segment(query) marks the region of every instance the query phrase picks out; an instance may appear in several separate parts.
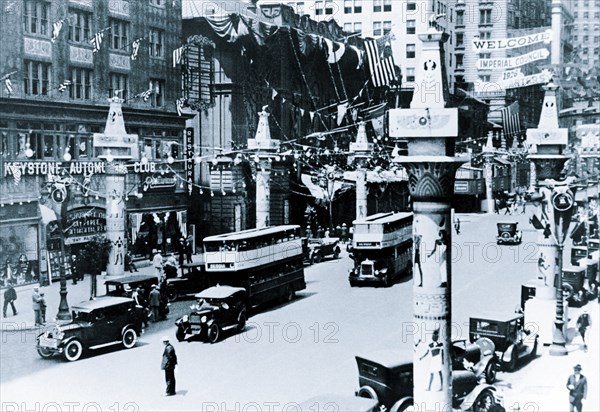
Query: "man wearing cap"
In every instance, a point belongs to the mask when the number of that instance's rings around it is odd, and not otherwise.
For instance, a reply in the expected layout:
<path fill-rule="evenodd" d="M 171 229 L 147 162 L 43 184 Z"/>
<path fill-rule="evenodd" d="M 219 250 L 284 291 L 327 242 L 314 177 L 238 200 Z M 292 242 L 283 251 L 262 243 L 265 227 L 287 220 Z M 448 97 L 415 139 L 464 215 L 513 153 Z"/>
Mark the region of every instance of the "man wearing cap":
<path fill-rule="evenodd" d="M 582 314 L 578 317 L 576 324 L 578 331 L 581 336 L 583 343 L 583 350 L 587 352 L 587 345 L 585 339 L 585 335 L 587 330 L 591 325 L 591 319 L 589 314 L 587 310 L 584 310 Z"/>
<path fill-rule="evenodd" d="M 177 358 L 174 347 L 170 344 L 168 336 L 164 336 L 162 340 L 165 346 L 162 358 L 161 369 L 165 371 L 166 391 L 165 396 L 172 396 L 176 394 L 175 385 L 176 384 L 174 372 L 177 364 Z"/>
<path fill-rule="evenodd" d="M 574 373 L 569 376 L 567 383 L 567 388 L 569 392 L 570 412 L 574 412 L 575 410 L 578 412 L 582 412 L 582 399 L 585 399 L 587 395 L 587 381 L 585 377 L 580 373 L 582 368 L 580 364 L 574 365 Z"/>
<path fill-rule="evenodd" d="M 160 297 L 161 297 L 156 285 L 152 285 L 152 289 L 149 295 L 149 302 L 152 313 L 152 318 L 153 322 L 157 322 L 159 319 Z"/>

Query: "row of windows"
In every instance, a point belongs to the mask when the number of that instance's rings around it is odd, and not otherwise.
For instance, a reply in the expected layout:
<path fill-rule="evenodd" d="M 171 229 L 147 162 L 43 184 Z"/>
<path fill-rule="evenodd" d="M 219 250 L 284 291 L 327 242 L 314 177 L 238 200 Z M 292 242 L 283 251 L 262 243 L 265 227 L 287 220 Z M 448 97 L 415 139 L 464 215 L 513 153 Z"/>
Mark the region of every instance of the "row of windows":
<path fill-rule="evenodd" d="M 383 23 L 381 22 L 373 22 L 373 35 L 375 36 L 379 36 L 389 34 L 391 30 L 392 25 L 391 21 L 384 21 Z M 383 28 L 383 33 L 382 30 L 382 26 Z"/>
<path fill-rule="evenodd" d="M 49 19 L 50 7 L 50 3 L 45 1 L 27 0 L 24 5 L 23 22 L 24 28 L 24 32 L 28 34 L 39 34 L 50 37 L 52 35 L 51 24 Z M 100 30 L 104 28 L 94 28 L 92 22 L 92 13 L 86 11 L 75 9 L 69 9 L 67 21 L 63 24 L 68 25 L 68 38 L 70 42 L 89 44 L 96 30 Z M 133 39 L 130 37 L 130 24 L 128 21 L 111 18 L 109 22 L 110 31 L 104 35 L 109 37 L 109 47 L 114 50 L 128 50 Z M 153 57 L 159 57 L 161 58 L 165 56 L 165 34 L 164 30 L 154 28 L 150 28 L 148 39 L 149 55 Z M 156 2 L 161 0 L 151 0 Z"/>
<path fill-rule="evenodd" d="M 52 79 L 52 67 L 50 63 L 27 60 L 24 61 L 23 80 L 24 93 L 27 95 L 48 96 L 52 88 L 57 88 L 60 92 L 68 91 L 70 99 L 89 100 L 93 98 L 93 93 L 94 73 L 92 69 L 73 67 L 70 70 L 70 84 L 65 84 L 62 91 L 60 86 L 55 86 L 50 84 L 50 79 Z M 108 93 L 111 97 L 117 95 L 122 98 L 133 97 L 129 95 L 129 78 L 127 75 L 118 73 L 109 73 L 109 86 Z M 164 80 L 160 79 L 151 79 L 149 82 L 149 88 L 152 92 L 148 99 L 153 107 L 160 107 L 164 105 Z"/>

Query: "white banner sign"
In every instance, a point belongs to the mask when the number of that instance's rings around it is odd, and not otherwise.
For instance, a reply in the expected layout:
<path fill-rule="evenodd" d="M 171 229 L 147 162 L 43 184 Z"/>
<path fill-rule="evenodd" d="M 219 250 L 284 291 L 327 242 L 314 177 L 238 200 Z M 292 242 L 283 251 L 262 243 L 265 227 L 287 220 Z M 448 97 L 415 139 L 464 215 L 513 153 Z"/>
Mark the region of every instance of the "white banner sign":
<path fill-rule="evenodd" d="M 538 49 L 523 55 L 509 58 L 483 59 L 479 59 L 477 63 L 477 69 L 510 69 L 522 66 L 535 61 L 546 59 L 550 54 L 546 47 L 541 49 Z"/>
<path fill-rule="evenodd" d="M 518 69 L 510 70 L 506 71 L 502 73 L 502 80 L 508 80 L 520 77 L 525 77 L 520 68 L 516 68 Z"/>
<path fill-rule="evenodd" d="M 481 40 L 477 37 L 473 39 L 472 43 L 474 52 L 480 52 L 486 50 L 500 50 L 517 48 L 531 45 L 543 42 L 547 44 L 552 41 L 552 30 L 548 30 L 544 32 L 519 37 L 504 39 L 499 39 L 495 40 L 491 39 L 487 40 Z"/>
<path fill-rule="evenodd" d="M 508 80 L 499 81 L 500 86 L 506 89 L 525 87 L 533 85 L 547 83 L 551 80 L 552 76 L 551 72 L 547 70 L 543 70 L 542 72 L 528 76 L 518 77 Z"/>

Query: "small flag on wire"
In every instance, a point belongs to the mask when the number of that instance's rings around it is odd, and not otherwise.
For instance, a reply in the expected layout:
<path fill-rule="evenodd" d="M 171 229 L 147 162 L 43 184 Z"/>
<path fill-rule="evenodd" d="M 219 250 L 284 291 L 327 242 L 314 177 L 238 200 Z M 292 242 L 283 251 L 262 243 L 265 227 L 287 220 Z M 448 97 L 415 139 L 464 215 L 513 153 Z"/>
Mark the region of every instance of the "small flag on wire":
<path fill-rule="evenodd" d="M 182 111 L 185 100 L 185 98 L 181 98 L 176 100 L 176 106 L 178 115 L 180 116 L 182 115 Z"/>
<path fill-rule="evenodd" d="M 515 101 L 507 107 L 502 108 L 501 111 L 503 126 L 505 136 L 517 136 L 520 132 L 520 127 L 519 112 L 520 110 L 518 101 Z"/>
<path fill-rule="evenodd" d="M 153 92 L 153 89 L 151 88 L 135 96 L 135 98 L 144 98 L 142 99 L 146 102 L 149 99 Z"/>
<path fill-rule="evenodd" d="M 178 63 L 180 65 L 186 46 L 181 46 L 173 51 L 173 67 L 176 67 Z"/>
<path fill-rule="evenodd" d="M 93 46 L 93 53 L 97 53 L 100 49 L 104 34 L 105 31 L 110 29 L 110 27 L 108 27 L 96 33 L 90 41 L 90 42 Z"/>
<path fill-rule="evenodd" d="M 365 46 L 368 64 L 371 75 L 371 79 L 375 88 L 389 85 L 392 80 L 397 80 L 394 61 L 392 55 L 382 59 L 380 56 L 380 52 L 376 40 L 365 41 Z"/>
<path fill-rule="evenodd" d="M 57 40 L 63 25 L 64 21 L 64 19 L 62 19 L 54 23 L 53 24 L 53 28 L 51 42 L 53 43 Z"/>
<path fill-rule="evenodd" d="M 13 93 L 13 89 L 12 82 L 9 77 L 4 80 L 5 86 L 6 91 L 9 96 Z"/>
<path fill-rule="evenodd" d="M 139 50 L 140 44 L 143 39 L 144 38 L 138 38 L 140 39 L 136 39 L 132 44 L 132 49 L 131 60 L 136 60 Z"/>
<path fill-rule="evenodd" d="M 72 84 L 71 80 L 65 80 L 64 82 L 60 84 L 58 88 L 59 92 L 62 92 L 67 89 L 66 88 Z"/>

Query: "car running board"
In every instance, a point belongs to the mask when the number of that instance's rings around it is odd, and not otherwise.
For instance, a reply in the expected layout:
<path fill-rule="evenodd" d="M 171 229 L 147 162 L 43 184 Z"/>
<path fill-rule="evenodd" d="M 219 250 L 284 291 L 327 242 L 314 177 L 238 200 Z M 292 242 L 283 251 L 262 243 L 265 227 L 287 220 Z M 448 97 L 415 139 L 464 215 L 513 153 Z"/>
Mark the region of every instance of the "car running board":
<path fill-rule="evenodd" d="M 118 340 L 116 341 L 115 341 L 103 344 L 92 346 L 91 346 L 88 348 L 92 350 L 99 349 L 105 347 L 111 346 L 113 345 L 122 343 L 122 341 Z"/>

